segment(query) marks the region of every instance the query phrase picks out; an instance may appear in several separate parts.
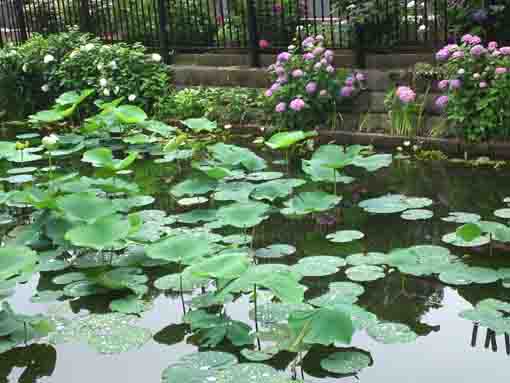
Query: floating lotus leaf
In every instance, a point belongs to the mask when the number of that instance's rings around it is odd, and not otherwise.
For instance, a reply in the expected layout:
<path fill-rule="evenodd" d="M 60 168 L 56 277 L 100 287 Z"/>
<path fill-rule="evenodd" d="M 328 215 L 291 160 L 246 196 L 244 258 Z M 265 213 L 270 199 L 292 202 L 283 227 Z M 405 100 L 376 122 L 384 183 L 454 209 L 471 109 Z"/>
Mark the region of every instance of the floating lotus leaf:
<path fill-rule="evenodd" d="M 427 198 L 408 197 L 403 195 L 395 194 L 389 194 L 384 196 L 366 200 L 359 203 L 359 206 L 369 213 L 382 214 L 386 214 L 402 212 L 408 209 L 420 209 L 432 205 L 433 201 Z"/>
<path fill-rule="evenodd" d="M 71 342 L 86 342 L 98 352 L 106 354 L 116 354 L 140 348 L 152 338 L 151 331 L 135 325 L 137 318 L 133 316 L 117 313 L 109 314 L 92 314 L 82 317 L 74 318 L 70 321 L 64 321 L 57 327 L 57 331 L 51 334 L 49 339 L 51 343 L 56 344 Z"/>
<path fill-rule="evenodd" d="M 110 292 L 110 290 L 106 288 L 101 286 L 94 281 L 90 280 L 81 280 L 79 281 L 73 282 L 65 286 L 63 290 L 64 295 L 72 297 L 82 297 L 86 296 L 106 294 Z"/>
<path fill-rule="evenodd" d="M 457 229 L 455 233 L 456 237 L 461 239 L 466 242 L 471 242 L 475 240 L 481 236 L 483 232 L 482 231 L 478 224 L 474 223 L 468 223 L 463 225 L 458 228 Z"/>
<path fill-rule="evenodd" d="M 267 166 L 265 160 L 258 156 L 247 148 L 243 148 L 238 146 L 221 143 L 216 144 L 208 147 L 208 149 L 212 154 L 215 160 L 225 165 L 232 166 L 242 165 L 246 170 L 253 171 L 259 171 L 265 169 Z"/>
<path fill-rule="evenodd" d="M 406 343 L 410 343 L 415 341 L 418 336 L 406 325 L 398 323 L 385 322 L 381 322 L 370 327 L 367 330 L 368 335 L 378 342 L 385 344 Z"/>
<path fill-rule="evenodd" d="M 188 272 L 193 276 L 201 278 L 226 279 L 234 279 L 240 276 L 248 269 L 250 262 L 249 258 L 241 254 L 226 254 L 224 255 L 220 255 L 214 256 L 203 261 L 190 266 Z"/>
<path fill-rule="evenodd" d="M 451 255 L 449 250 L 440 246 L 423 245 L 419 246 L 415 246 L 405 249 L 397 249 L 393 251 L 387 256 L 386 263 L 390 265 L 398 268 L 401 272 L 417 276 L 421 276 L 439 273 L 445 270 L 446 267 L 450 266 L 451 260 Z"/>
<path fill-rule="evenodd" d="M 194 132 L 196 133 L 205 132 L 212 132 L 216 130 L 217 128 L 217 123 L 209 120 L 205 118 L 191 118 L 180 122 L 182 123 L 182 124 L 190 129 Z"/>
<path fill-rule="evenodd" d="M 500 275 L 498 271 L 486 268 L 478 267 L 471 267 L 458 262 L 439 274 L 439 279 L 446 284 L 456 285 L 483 284 L 493 283 L 500 279 Z"/>
<path fill-rule="evenodd" d="M 131 153 L 125 158 L 121 160 L 114 158 L 111 149 L 107 148 L 95 148 L 85 152 L 82 159 L 83 162 L 91 163 L 95 167 L 105 168 L 114 171 L 119 171 L 125 169 L 131 165 L 135 161 L 137 157 L 137 153 Z"/>
<path fill-rule="evenodd" d="M 356 266 L 351 267 L 346 270 L 346 274 L 349 279 L 353 281 L 372 281 L 385 277 L 384 269 L 378 266 L 368 265 L 362 265 Z"/>
<path fill-rule="evenodd" d="M 272 367 L 264 364 L 250 363 L 236 365 L 218 372 L 216 383 L 258 383 L 262 382 L 267 383 L 290 383 L 295 382 L 299 383 L 299 381 L 291 380 L 285 373 L 278 371 Z M 211 381 L 206 379 L 204 382 Z"/>
<path fill-rule="evenodd" d="M 337 282 L 329 284 L 329 291 L 325 294 L 313 299 L 308 302 L 314 306 L 323 307 L 328 307 L 341 305 L 354 303 L 358 300 L 358 296 L 362 295 L 365 291 L 363 287 L 355 283 L 349 282 Z"/>
<path fill-rule="evenodd" d="M 246 180 L 251 181 L 257 182 L 260 181 L 266 181 L 275 180 L 283 177 L 284 175 L 283 173 L 279 172 L 269 171 L 265 171 L 267 172 L 257 172 L 249 174 L 246 176 Z"/>
<path fill-rule="evenodd" d="M 59 299 L 64 295 L 62 291 L 56 291 L 46 290 L 44 291 L 40 291 L 30 298 L 30 302 L 35 303 L 46 303 L 55 301 Z"/>
<path fill-rule="evenodd" d="M 56 202 L 59 209 L 62 210 L 67 217 L 72 220 L 86 221 L 91 223 L 102 217 L 109 216 L 115 213 L 116 209 L 110 200 L 100 198 L 91 193 L 76 193 L 57 198 Z"/>
<path fill-rule="evenodd" d="M 16 175 L 1 179 L 0 180 L 4 180 L 12 184 L 20 184 L 33 181 L 35 179 L 34 176 L 33 176 L 29 174 L 19 174 L 21 175 Z"/>
<path fill-rule="evenodd" d="M 113 109 L 115 115 L 122 123 L 127 124 L 138 124 L 144 122 L 148 118 L 145 112 L 140 108 L 136 106 L 132 105 L 121 105 Z"/>
<path fill-rule="evenodd" d="M 455 233 L 450 233 L 442 236 L 442 241 L 451 245 L 459 247 L 477 247 L 485 245 L 490 243 L 490 239 L 489 235 L 482 235 L 476 238 L 471 241 L 465 241 Z"/>
<path fill-rule="evenodd" d="M 21 167 L 17 168 L 14 168 L 7 170 L 7 173 L 10 174 L 21 174 L 32 173 L 36 171 L 38 169 L 35 167 Z"/>
<path fill-rule="evenodd" d="M 140 296 L 145 294 L 148 289 L 145 284 L 148 280 L 147 276 L 143 274 L 143 270 L 135 267 L 119 267 L 103 273 L 93 279 L 100 285 L 112 290 L 123 290 L 128 289 Z"/>
<path fill-rule="evenodd" d="M 182 223 L 193 224 L 203 222 L 209 222 L 213 221 L 217 219 L 217 210 L 213 209 L 195 209 L 191 211 L 177 216 L 177 221 Z"/>
<path fill-rule="evenodd" d="M 201 177 L 193 177 L 195 178 L 190 178 L 183 181 L 174 186 L 171 190 L 171 194 L 177 197 L 182 197 L 186 195 L 193 196 L 205 194 L 215 189 L 217 184 L 216 181 L 209 178 Z"/>
<path fill-rule="evenodd" d="M 65 236 L 66 240 L 70 241 L 73 245 L 83 247 L 88 247 L 100 250 L 113 247 L 115 246 L 117 242 L 126 238 L 132 228 L 130 222 L 119 215 L 112 215 L 97 219 L 94 223 L 81 225 L 75 227 L 67 232 Z"/>
<path fill-rule="evenodd" d="M 222 370 L 237 364 L 237 358 L 231 354 L 215 351 L 207 351 L 186 355 L 179 359 L 177 363 L 168 367 L 163 371 L 162 378 L 162 383 L 174 383 L 178 382 L 195 383 L 218 382 L 217 373 Z"/>
<path fill-rule="evenodd" d="M 155 200 L 155 198 L 151 196 L 142 196 L 144 195 L 123 199 L 115 199 L 112 201 L 114 206 L 117 211 L 126 212 L 126 213 L 133 209 L 133 208 L 145 206 L 152 204 Z"/>
<path fill-rule="evenodd" d="M 185 160 L 189 159 L 193 157 L 194 151 L 192 150 L 181 149 L 179 150 L 175 150 L 170 153 L 165 154 L 164 158 L 157 159 L 156 158 L 155 163 L 165 163 L 174 162 L 180 160 Z"/>
<path fill-rule="evenodd" d="M 371 358 L 365 353 L 357 351 L 345 351 L 332 353 L 325 359 L 321 360 L 320 364 L 323 369 L 332 373 L 345 375 L 350 374 L 356 374 L 371 364 Z"/>
<path fill-rule="evenodd" d="M 335 207 L 343 198 L 320 191 L 315 192 L 304 192 L 300 193 L 289 200 L 284 202 L 285 208 L 281 210 L 282 214 L 289 215 L 304 215 L 319 212 L 326 211 Z"/>
<path fill-rule="evenodd" d="M 42 159 L 42 156 L 35 154 L 29 149 L 26 149 L 22 150 L 17 150 L 14 152 L 12 152 L 6 157 L 7 161 L 11 162 L 20 163 L 24 163 L 36 161 Z"/>
<path fill-rule="evenodd" d="M 488 310 L 500 311 L 505 312 L 510 314 L 510 303 L 508 302 L 502 301 L 498 299 L 490 298 L 481 301 L 477 304 L 477 308 L 479 309 Z"/>
<path fill-rule="evenodd" d="M 412 210 L 408 210 L 404 211 L 401 215 L 401 218 L 405 220 L 426 220 L 432 218 L 434 214 L 431 210 L 423 209 L 410 209 Z"/>
<path fill-rule="evenodd" d="M 346 265 L 346 261 L 342 258 L 331 256 L 310 256 L 301 259 L 296 265 L 293 265 L 291 269 L 301 275 L 307 277 L 316 277 L 329 275 L 334 274 L 339 271 L 338 269 Z"/>
<path fill-rule="evenodd" d="M 265 144 L 272 149 L 278 150 L 279 149 L 286 149 L 294 145 L 299 142 L 318 135 L 318 133 L 314 131 L 305 132 L 303 131 L 291 131 L 289 132 L 280 132 L 273 135 L 270 139 L 265 142 Z"/>
<path fill-rule="evenodd" d="M 235 201 L 240 202 L 247 201 L 251 193 L 254 189 L 255 185 L 248 182 L 232 182 L 228 183 L 222 183 L 218 185 L 216 191 L 213 195 L 214 199 L 221 201 Z"/>
<path fill-rule="evenodd" d="M 182 233 L 167 238 L 146 248 L 146 255 L 151 258 L 164 260 L 177 263 L 183 263 L 188 264 L 193 262 L 195 260 L 210 255 L 212 248 L 209 240 L 205 235 L 197 236 L 192 234 Z"/>
<path fill-rule="evenodd" d="M 73 282 L 86 280 L 87 278 L 87 274 L 80 272 L 70 272 L 68 273 L 62 274 L 52 279 L 52 283 L 59 285 L 62 284 L 62 285 L 66 285 Z"/>
<path fill-rule="evenodd" d="M 480 221 L 481 219 L 480 215 L 472 213 L 460 212 L 450 212 L 448 216 L 440 219 L 446 222 L 463 223 L 461 224 L 468 223 L 472 223 Z"/>
<path fill-rule="evenodd" d="M 152 143 L 157 141 L 159 140 L 155 137 L 140 133 L 132 135 L 123 138 L 122 141 L 128 144 L 136 145 L 143 144 Z"/>
<path fill-rule="evenodd" d="M 343 231 L 338 231 L 334 233 L 328 234 L 326 237 L 329 241 L 337 243 L 346 243 L 364 238 L 364 234 L 362 232 L 354 230 L 341 230 Z"/>
<path fill-rule="evenodd" d="M 206 308 L 214 306 L 220 306 L 232 302 L 234 298 L 231 294 L 223 298 L 219 298 L 213 291 L 208 293 L 202 294 L 198 296 L 193 297 L 191 301 L 191 306 L 194 308 Z"/>
<path fill-rule="evenodd" d="M 334 306 L 341 310 L 345 313 L 350 316 L 352 322 L 356 330 L 366 329 L 379 323 L 376 315 L 355 304 L 336 303 Z"/>
<path fill-rule="evenodd" d="M 217 213 L 218 219 L 224 223 L 224 224 L 240 228 L 247 228 L 255 226 L 262 222 L 263 220 L 267 219 L 270 208 L 270 206 L 260 202 L 249 201 L 251 202 L 237 202 L 220 208 Z"/>
<path fill-rule="evenodd" d="M 367 253 L 361 253 L 353 254 L 347 257 L 346 260 L 349 265 L 357 266 L 362 265 L 379 265 L 387 263 L 387 255 L 383 253 L 375 252 L 369 252 Z"/>
<path fill-rule="evenodd" d="M 209 200 L 207 197 L 199 196 L 200 197 L 196 197 L 182 198 L 177 201 L 178 205 L 183 206 L 189 206 L 203 204 Z"/>
<path fill-rule="evenodd" d="M 0 280 L 4 280 L 10 278 L 15 275 L 33 270 L 34 267 L 38 259 L 36 252 L 25 246 L 6 246 L 0 248 Z"/>
<path fill-rule="evenodd" d="M 306 183 L 304 180 L 296 179 L 277 179 L 260 184 L 255 186 L 252 195 L 251 193 L 252 198 L 259 200 L 268 200 L 272 202 L 279 198 L 284 198 L 291 194 L 295 188 L 303 185 Z"/>
<path fill-rule="evenodd" d="M 480 309 L 468 309 L 470 310 L 465 310 L 459 313 L 459 317 L 470 320 L 474 322 L 483 323 L 487 323 L 488 321 L 492 321 L 503 317 L 503 314 L 499 312 L 494 310 Z"/>
<path fill-rule="evenodd" d="M 269 348 L 258 351 L 259 350 L 253 350 L 245 348 L 241 350 L 241 354 L 242 356 L 250 361 L 255 362 L 261 362 L 269 360 L 273 358 L 278 352 L 278 348 L 274 347 L 273 348 Z"/>
<path fill-rule="evenodd" d="M 506 219 L 510 219 L 510 208 L 502 208 L 504 209 L 499 209 L 495 211 L 494 210 L 494 215 L 498 217 Z"/>
<path fill-rule="evenodd" d="M 257 314 L 257 319 L 260 325 L 273 325 L 278 323 L 282 323 L 286 322 L 290 314 L 294 311 L 300 311 L 313 310 L 313 307 L 308 304 L 304 303 L 292 304 L 267 302 L 269 303 L 263 303 L 258 305 Z M 254 321 L 254 311 L 250 309 L 250 318 Z"/>
<path fill-rule="evenodd" d="M 257 249 L 255 253 L 255 257 L 264 258 L 279 258 L 294 254 L 296 251 L 296 247 L 286 244 L 274 244 L 264 248 Z"/>
<path fill-rule="evenodd" d="M 353 159 L 352 164 L 354 166 L 363 168 L 369 172 L 373 172 L 378 170 L 384 167 L 388 167 L 392 162 L 392 154 L 375 154 L 370 156 L 357 156 Z"/>
<path fill-rule="evenodd" d="M 147 305 L 145 302 L 135 295 L 129 295 L 128 297 L 116 299 L 110 302 L 109 308 L 113 311 L 122 313 L 127 314 L 139 314 L 147 309 Z"/>
<path fill-rule="evenodd" d="M 332 169 L 341 169 L 352 164 L 355 159 L 363 149 L 361 145 L 356 145 L 345 147 L 338 145 L 330 144 L 321 146 L 313 153 L 311 161 L 317 163 L 324 167 Z"/>

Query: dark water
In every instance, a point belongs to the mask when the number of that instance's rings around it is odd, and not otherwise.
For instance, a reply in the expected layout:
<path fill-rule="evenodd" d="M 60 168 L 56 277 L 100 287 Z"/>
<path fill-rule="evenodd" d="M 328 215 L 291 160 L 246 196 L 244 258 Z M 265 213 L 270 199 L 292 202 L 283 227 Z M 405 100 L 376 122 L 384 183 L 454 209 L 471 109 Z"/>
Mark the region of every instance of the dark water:
<path fill-rule="evenodd" d="M 326 254 L 344 256 L 365 250 L 386 252 L 396 248 L 422 244 L 441 244 L 441 236 L 457 226 L 438 220 L 449 211 L 463 211 L 477 213 L 488 219 L 494 219 L 492 214 L 495 209 L 503 207 L 502 199 L 510 194 L 510 171 L 504 168 L 499 170 L 471 168 L 445 163 L 421 163 L 398 160 L 390 167 L 371 174 L 359 172 L 356 183 L 340 188 L 344 198 L 341 207 L 319 222 L 314 218 L 295 220 L 276 215 L 256 229 L 255 244 L 257 248 L 273 243 L 290 243 L 299 250 L 293 260 L 303 256 Z M 479 328 L 475 338 L 473 323 L 457 315 L 486 297 L 507 300 L 510 292 L 499 284 L 462 287 L 447 287 L 434 278 L 415 278 L 394 272 L 375 282 L 363 283 L 366 291 L 358 303 L 382 320 L 405 323 L 419 335 L 416 343 L 389 345 L 377 343 L 363 332 L 356 332 L 351 345 L 370 353 L 374 363 L 355 377 L 335 378 L 326 376 L 319 366 L 321 348 L 314 348 L 305 359 L 302 373 L 306 382 L 423 383 L 453 383 L 508 382 L 510 375 L 510 344 L 506 345 L 504 335 L 486 343 L 487 329 Z M 85 344 L 67 344 L 55 346 L 39 343 L 17 348 L 0 355 L 0 382 L 41 382 L 64 383 L 116 382 L 122 383 L 160 382 L 163 369 L 179 359 L 182 355 L 196 351 L 197 347 L 184 340 L 172 345 L 159 343 L 153 339 L 140 349 L 116 355 L 101 355 Z M 355 206 L 359 200 L 378 196 L 389 192 L 432 198 L 435 202 L 433 219 L 426 221 L 403 221 L 398 214 L 380 216 L 367 214 Z M 139 325 L 151 329 L 155 333 L 171 335 L 178 340 L 187 338 L 184 327 L 180 326 L 183 308 L 177 296 L 163 293 L 151 287 L 153 307 L 143 314 Z M 140 161 L 135 164 L 134 180 L 149 194 L 157 197 L 157 201 L 151 208 L 173 212 L 175 206 L 168 193 L 168 186 L 176 174 L 175 169 L 168 165 L 153 166 L 152 161 Z M 7 298 L 17 313 L 45 313 L 51 304 L 35 304 L 28 301 L 35 291 L 51 288 L 51 280 L 56 273 L 44 273 L 24 285 L 19 285 L 14 296 Z M 468 262 L 473 265 L 509 267 L 508 249 L 498 248 L 491 259 L 485 248 L 479 251 L 450 249 L 458 254 L 468 253 L 472 255 Z M 72 303 L 73 311 L 107 312 L 111 296 L 75 299 Z M 365 239 L 354 244 L 332 244 L 325 239 L 326 233 L 354 228 L 366 234 Z M 307 298 L 320 295 L 332 280 L 346 280 L 342 271 L 333 276 L 305 279 L 308 289 Z M 226 307 L 228 314 L 253 326 L 253 322 L 248 318 L 249 304 L 245 296 Z M 283 357 L 270 363 L 283 370 L 291 360 Z M 155 277 L 169 272 L 152 268 L 146 272 Z M 326 221 L 336 221 L 334 225 L 325 225 Z M 192 297 L 185 295 L 186 302 Z"/>

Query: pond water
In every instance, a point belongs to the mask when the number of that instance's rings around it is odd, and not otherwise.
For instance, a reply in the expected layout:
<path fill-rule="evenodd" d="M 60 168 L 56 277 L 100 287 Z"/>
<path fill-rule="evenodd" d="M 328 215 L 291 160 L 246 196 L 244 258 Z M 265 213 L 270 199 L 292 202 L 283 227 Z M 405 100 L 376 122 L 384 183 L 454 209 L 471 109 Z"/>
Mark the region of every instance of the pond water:
<path fill-rule="evenodd" d="M 276 243 L 295 246 L 297 253 L 280 258 L 260 259 L 260 263 L 278 263 L 292 265 L 311 256 L 331 256 L 344 259 L 353 254 L 369 252 L 388 253 L 395 249 L 423 245 L 438 245 L 450 250 L 462 263 L 494 270 L 510 267 L 508 249 L 503 242 L 494 242 L 491 251 L 488 245 L 479 247 L 453 247 L 442 242 L 443 235 L 453 232 L 462 224 L 440 220 L 451 212 L 459 211 L 479 214 L 483 219 L 506 223 L 504 219 L 494 217 L 494 210 L 506 207 L 502 200 L 510 194 L 509 170 L 473 168 L 446 162 L 422 162 L 395 158 L 391 165 L 371 173 L 358 169 L 347 172 L 356 177 L 353 183 L 338 186 L 338 194 L 343 196 L 342 203 L 327 211 L 298 218 L 275 213 L 246 234 L 254 234 L 251 246 L 257 250 Z M 349 346 L 337 342 L 335 346 L 313 345 L 295 371 L 297 378 L 309 382 L 421 383 L 480 382 L 507 382 L 510 377 L 510 341 L 505 331 L 506 322 L 496 332 L 458 315 L 487 299 L 508 300 L 509 289 L 503 287 L 501 278 L 491 283 L 445 284 L 433 273 L 417 277 L 385 265 L 382 278 L 371 281 L 354 281 L 365 289 L 355 304 L 375 315 L 379 323 L 398 323 L 406 325 L 416 336 L 402 343 L 370 336 L 366 329 L 356 331 Z M 133 383 L 160 382 L 163 370 L 184 356 L 199 350 L 197 337 L 183 321 L 183 310 L 189 312 L 193 307 L 191 300 L 201 295 L 200 287 L 192 292 L 162 291 L 154 287 L 154 280 L 178 271 L 177 265 L 141 267 L 148 278 L 148 291 L 142 296 L 147 305 L 135 326 L 150 330 L 151 336 L 125 352 L 103 354 L 83 340 L 70 339 L 66 342 L 55 341 L 55 337 L 17 345 L 0 355 L 0 382 L 22 382 L 83 383 L 92 381 Z M 36 272 L 25 283 L 18 283 L 4 298 L 16 313 L 54 315 L 78 321 L 90 313 L 109 314 L 111 301 L 129 295 L 123 291 L 79 297 L 56 296 L 47 302 L 32 302 L 33 295 L 45 291 L 61 291 L 63 286 L 52 282 L 56 276 L 85 270 L 68 266 L 63 270 Z M 169 216 L 192 210 L 192 207 L 179 207 L 171 194 L 172 186 L 196 173 L 188 169 L 181 172 L 174 163 L 155 164 L 151 156 L 132 164 L 133 173 L 118 176 L 136 183 L 143 194 L 155 197 L 154 203 L 133 210 L 162 210 Z M 403 220 L 399 214 L 370 214 L 357 204 L 361 201 L 382 196 L 388 193 L 430 198 L 434 204 L 423 208 L 433 211 L 434 217 L 424 220 Z M 321 368 L 321 361 L 343 347 L 351 347 L 370 357 L 370 365 L 356 374 L 336 375 Z M 333 282 L 349 281 L 344 265 L 326 275 L 304 277 L 300 282 L 307 287 L 305 301 L 324 295 Z M 250 311 L 254 307 L 247 294 L 236 294 L 234 302 L 225 303 L 224 310 L 232 320 L 242 321 L 253 329 L 256 325 Z M 79 170 L 81 175 L 93 178 L 104 176 L 104 169 L 95 169 L 80 161 L 81 153 L 65 160 L 55 159 L 60 166 L 59 174 Z M 265 363 L 283 372 L 290 379 L 294 372 L 292 366 L 296 354 L 282 351 Z M 341 230 L 357 230 L 364 233 L 364 238 L 345 243 L 332 243 L 326 236 Z M 279 156 L 266 151 L 261 154 L 270 165 L 269 170 L 287 173 L 286 167 L 278 164 Z M 222 342 L 212 350 L 226 351 L 246 363 L 240 353 L 243 347 L 235 347 L 229 342 Z M 35 164 L 17 164 L 3 160 L 0 177 L 8 177 L 7 170 Z M 30 210 L 12 206 L 4 208 L 4 213 L 30 216 Z M 100 336 L 110 330 L 107 324 L 98 323 L 95 341 L 112 341 Z M 214 231 L 223 234 L 241 234 L 236 238 L 242 242 L 245 230 L 219 228 Z M 167 382 L 188 383 L 215 381 L 171 378 Z M 216 208 L 229 203 L 215 201 L 200 206 Z M 4 182 L 4 190 L 15 190 L 23 186 Z M 292 169 L 292 178 L 305 177 L 298 169 Z M 272 326 L 262 320 L 257 325 L 262 331 Z M 260 295 L 259 311 L 269 305 Z M 309 264 L 305 275 L 317 268 L 317 264 Z M 11 223 L 2 227 L 2 233 L 15 226 Z M 262 378 L 248 382 L 276 382 Z M 332 192 L 331 185 L 320 185 L 322 189 Z M 311 190 L 308 183 L 297 190 Z M 167 227 L 177 228 L 183 224 L 173 223 Z M 109 263 L 102 262 L 103 268 L 109 269 Z M 204 290 L 214 291 L 210 283 Z M 499 311 L 503 318 L 509 312 Z M 47 162 L 38 161 L 41 167 Z"/>

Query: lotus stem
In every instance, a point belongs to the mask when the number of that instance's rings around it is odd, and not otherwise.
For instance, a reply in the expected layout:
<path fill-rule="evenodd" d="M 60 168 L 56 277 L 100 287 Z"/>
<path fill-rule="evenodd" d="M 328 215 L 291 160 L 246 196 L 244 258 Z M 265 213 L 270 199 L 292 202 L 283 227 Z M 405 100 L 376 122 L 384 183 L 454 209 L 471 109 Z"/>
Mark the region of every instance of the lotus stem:
<path fill-rule="evenodd" d="M 336 169 L 333 168 L 334 182 L 334 193 L 336 197 L 337 194 L 337 178 Z"/>
<path fill-rule="evenodd" d="M 492 258 L 493 254 L 493 246 L 492 233 L 489 233 L 489 254 Z"/>

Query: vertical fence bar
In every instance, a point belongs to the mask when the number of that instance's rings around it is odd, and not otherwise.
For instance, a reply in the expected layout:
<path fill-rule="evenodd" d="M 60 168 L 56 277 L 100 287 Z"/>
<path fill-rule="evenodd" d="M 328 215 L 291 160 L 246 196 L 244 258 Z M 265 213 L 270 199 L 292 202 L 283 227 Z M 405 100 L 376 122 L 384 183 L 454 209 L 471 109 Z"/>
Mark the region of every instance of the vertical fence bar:
<path fill-rule="evenodd" d="M 159 30 L 160 54 L 164 62 L 169 63 L 169 52 L 168 29 L 168 14 L 166 0 L 157 0 L 158 4 L 159 20 Z"/>
<path fill-rule="evenodd" d="M 254 0 L 247 0 L 247 12 L 248 36 L 248 40 L 249 62 L 250 66 L 255 67 L 259 67 L 260 65 L 259 59 L 258 44 L 257 22 L 256 15 L 256 11 L 255 7 Z"/>
<path fill-rule="evenodd" d="M 16 19 L 17 26 L 19 29 L 19 37 L 22 42 L 27 40 L 28 36 L 26 26 L 24 11 L 24 1 L 22 0 L 16 0 L 14 4 L 15 5 Z"/>
<path fill-rule="evenodd" d="M 90 17 L 89 0 L 80 0 L 79 18 L 79 22 L 80 30 L 83 32 L 87 33 L 91 32 L 90 27 L 89 19 Z"/>

